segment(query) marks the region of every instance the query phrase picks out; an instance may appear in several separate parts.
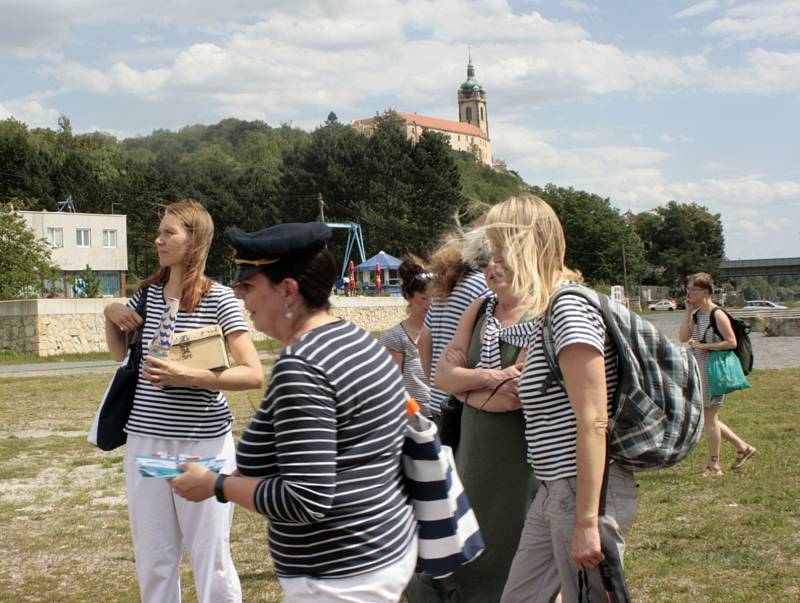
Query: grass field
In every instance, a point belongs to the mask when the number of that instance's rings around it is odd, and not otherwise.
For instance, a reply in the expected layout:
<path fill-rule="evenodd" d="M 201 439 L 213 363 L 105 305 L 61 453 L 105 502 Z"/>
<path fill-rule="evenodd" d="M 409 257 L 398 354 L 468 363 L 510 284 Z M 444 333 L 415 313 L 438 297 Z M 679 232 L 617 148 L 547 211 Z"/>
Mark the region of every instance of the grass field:
<path fill-rule="evenodd" d="M 739 472 L 727 471 L 721 478 L 705 479 L 697 475 L 708 458 L 704 440 L 688 460 L 673 469 L 639 474 L 641 493 L 638 518 L 629 536 L 625 567 L 635 602 L 688 602 L 707 601 L 748 602 L 800 600 L 800 469 L 797 462 L 798 445 L 800 369 L 758 370 L 752 376 L 753 389 L 730 396 L 721 416 L 733 429 L 760 449 L 757 456 Z M 0 601 L 122 602 L 138 600 L 121 468 L 122 452 L 102 453 L 85 442 L 85 434 L 111 372 L 47 377 L 3 378 L 0 382 L 0 480 L 0 524 L 4 562 L 0 568 Z M 232 536 L 234 558 L 242 580 L 245 601 L 279 601 L 280 592 L 268 558 L 263 517 L 238 509 Z M 238 432 L 248 421 L 261 396 L 259 391 L 230 394 Z M 196 601 L 189 568 L 184 562 L 183 589 L 184 601 Z M 735 456 L 731 447 L 723 447 L 723 467 L 727 467 Z"/>

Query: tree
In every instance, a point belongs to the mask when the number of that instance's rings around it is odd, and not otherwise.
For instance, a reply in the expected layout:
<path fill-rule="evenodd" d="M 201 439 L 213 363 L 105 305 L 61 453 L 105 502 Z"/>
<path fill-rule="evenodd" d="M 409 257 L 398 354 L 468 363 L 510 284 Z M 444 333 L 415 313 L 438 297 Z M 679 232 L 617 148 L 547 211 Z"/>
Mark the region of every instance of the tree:
<path fill-rule="evenodd" d="M 96 298 L 101 296 L 100 280 L 88 263 L 80 276 L 80 287 L 82 294 L 78 297 L 92 298 Z"/>
<path fill-rule="evenodd" d="M 548 184 L 542 189 L 534 187 L 533 191 L 550 204 L 558 215 L 565 233 L 567 245 L 566 259 L 567 265 L 580 271 L 587 282 L 594 285 L 607 284 L 627 284 L 629 294 L 634 286 L 640 282 L 640 277 L 645 270 L 644 253 L 641 242 L 636 233 L 615 208 L 611 208 L 609 200 L 590 193 Z"/>
<path fill-rule="evenodd" d="M 720 214 L 710 214 L 706 208 L 693 203 L 684 205 L 671 200 L 667 205 L 655 209 L 653 215 L 641 214 L 634 220 L 634 227 L 644 243 L 646 251 L 646 258 L 655 268 L 656 284 L 662 284 L 678 289 L 682 288 L 688 275 L 697 272 L 706 272 L 715 275 L 723 258 L 724 248 L 724 240 Z"/>
<path fill-rule="evenodd" d="M 2 204 L 0 208 L 0 299 L 5 300 L 37 297 L 48 292 L 48 281 L 54 279 L 59 270 L 52 264 L 49 246 L 42 240 L 38 240 L 23 218 L 12 210 L 11 204 Z"/>

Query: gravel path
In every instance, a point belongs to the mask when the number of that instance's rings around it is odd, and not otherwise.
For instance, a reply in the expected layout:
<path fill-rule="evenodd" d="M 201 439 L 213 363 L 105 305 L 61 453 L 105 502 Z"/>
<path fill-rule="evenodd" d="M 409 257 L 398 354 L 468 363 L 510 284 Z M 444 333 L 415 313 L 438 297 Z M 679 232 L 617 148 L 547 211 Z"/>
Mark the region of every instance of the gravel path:
<path fill-rule="evenodd" d="M 761 333 L 753 332 L 751 336 L 755 360 L 754 368 L 800 368 L 800 337 L 766 337 Z M 86 362 L 58 362 L 38 364 L 0 366 L 0 378 L 14 376 L 29 376 L 59 373 L 94 372 L 102 372 L 111 373 L 117 364 L 111 361 L 88 361 Z M 673 341 L 677 341 L 678 328 L 683 317 L 683 311 L 652 313 L 645 316 Z M 262 357 L 268 354 L 263 352 Z"/>
<path fill-rule="evenodd" d="M 753 347 L 755 369 L 778 368 L 795 368 L 800 367 L 800 337 L 765 337 L 763 333 L 753 332 L 750 336 Z M 665 334 L 676 342 L 680 324 L 683 318 L 683 311 L 667 312 L 655 313 L 645 316 Z"/>

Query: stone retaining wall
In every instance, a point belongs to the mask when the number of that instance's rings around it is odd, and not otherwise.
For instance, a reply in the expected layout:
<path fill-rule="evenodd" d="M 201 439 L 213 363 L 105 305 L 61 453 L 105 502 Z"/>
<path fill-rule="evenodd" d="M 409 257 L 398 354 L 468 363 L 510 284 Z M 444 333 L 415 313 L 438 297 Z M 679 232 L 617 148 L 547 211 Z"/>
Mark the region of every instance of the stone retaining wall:
<path fill-rule="evenodd" d="M 82 353 L 106 351 L 103 310 L 107 304 L 115 301 L 126 302 L 125 298 L 117 299 L 104 298 L 100 299 L 45 299 L 10 301 L 0 301 L 0 350 L 4 349 L 41 356 L 51 356 L 69 353 Z M 332 299 L 332 313 L 369 331 L 383 331 L 406 317 L 406 302 L 400 297 L 334 297 Z M 266 336 L 254 330 L 248 316 L 246 318 L 254 341 L 265 340 Z"/>

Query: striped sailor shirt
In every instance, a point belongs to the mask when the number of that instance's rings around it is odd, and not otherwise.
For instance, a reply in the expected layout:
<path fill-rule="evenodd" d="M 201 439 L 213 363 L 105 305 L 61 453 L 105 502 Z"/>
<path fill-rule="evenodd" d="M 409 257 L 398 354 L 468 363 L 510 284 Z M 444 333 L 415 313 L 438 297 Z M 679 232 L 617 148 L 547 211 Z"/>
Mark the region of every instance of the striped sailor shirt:
<path fill-rule="evenodd" d="M 576 420 L 568 396 L 558 381 L 554 379 L 546 391 L 540 391 L 551 373 L 542 346 L 542 328 L 543 318 L 539 316 L 529 323 L 529 348 L 518 389 L 526 422 L 525 434 L 528 451 L 528 460 L 537 478 L 544 481 L 576 476 Z M 611 417 L 618 376 L 616 351 L 610 337 L 606 333 L 606 327 L 600 312 L 586 300 L 577 296 L 565 295 L 556 300 L 553 307 L 552 329 L 554 338 L 556 355 L 569 345 L 586 344 L 604 353 L 607 390 L 607 409 Z"/>
<path fill-rule="evenodd" d="M 414 514 L 402 481 L 401 454 L 406 428 L 406 396 L 399 368 L 382 345 L 362 329 L 342 320 L 312 329 L 284 350 L 274 365 L 267 391 L 255 416 L 241 438 L 237 450 L 237 466 L 242 476 L 262 478 L 254 494 L 255 509 L 267 517 L 270 550 L 278 576 L 326 578 L 348 577 L 374 571 L 398 561 L 406 551 L 416 531 Z"/>
<path fill-rule="evenodd" d="M 473 268 L 469 268 L 464 278 L 453 289 L 447 300 L 434 300 L 430 305 L 424 324 L 431 333 L 432 348 L 431 355 L 430 384 L 435 383 L 436 370 L 439 359 L 445 348 L 450 342 L 466 309 L 478 298 L 490 294 L 483 273 Z M 435 415 L 439 415 L 441 411 L 441 404 L 447 397 L 448 393 L 431 386 L 430 401 L 430 410 Z"/>
<path fill-rule="evenodd" d="M 132 408 L 125 430 L 129 434 L 145 435 L 154 437 L 193 440 L 218 438 L 230 431 L 233 419 L 223 392 L 203 388 L 181 387 L 163 387 L 151 384 L 140 372 L 147 358 L 149 343 L 153 338 L 167 304 L 163 294 L 163 284 L 154 284 L 147 288 L 146 319 L 142 333 L 143 355 Z M 175 334 L 198 328 L 218 324 L 225 336 L 234 332 L 248 330 L 243 318 L 241 307 L 230 288 L 214 282 L 191 315 L 179 309 L 176 323 Z M 128 307 L 135 309 L 141 294 L 139 290 L 127 303 Z"/>

